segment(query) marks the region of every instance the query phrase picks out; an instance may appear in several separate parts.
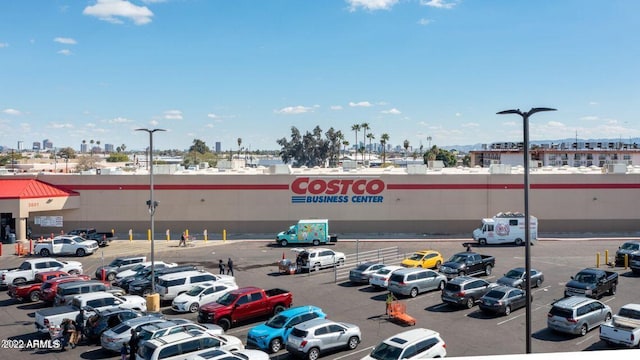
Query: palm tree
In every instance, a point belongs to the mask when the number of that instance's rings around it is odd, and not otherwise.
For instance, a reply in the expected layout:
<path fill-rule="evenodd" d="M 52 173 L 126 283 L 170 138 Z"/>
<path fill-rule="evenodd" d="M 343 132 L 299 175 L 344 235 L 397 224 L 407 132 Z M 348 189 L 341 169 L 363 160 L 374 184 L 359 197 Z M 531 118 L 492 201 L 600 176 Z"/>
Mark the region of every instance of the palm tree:
<path fill-rule="evenodd" d="M 357 165 L 357 161 L 358 143 L 358 132 L 361 128 L 361 125 L 359 124 L 353 124 L 351 130 L 353 130 L 355 133 L 355 147 L 356 151 L 355 153 L 356 167 Z"/>
<path fill-rule="evenodd" d="M 408 139 L 407 141 L 406 138 L 403 143 L 403 146 L 405 150 L 405 156 L 406 164 L 408 164 L 407 155 L 408 149 L 410 144 Z"/>
<path fill-rule="evenodd" d="M 390 138 L 388 133 L 384 133 L 381 135 L 380 142 L 382 147 L 383 153 L 383 165 L 385 164 L 386 160 L 386 145 L 389 139 Z"/>
<path fill-rule="evenodd" d="M 96 142 L 97 147 L 100 149 L 100 145 L 101 143 L 98 139 Z"/>
<path fill-rule="evenodd" d="M 371 156 L 372 148 L 371 143 L 374 138 L 375 140 L 375 137 L 373 133 L 368 133 L 366 136 L 367 139 L 369 139 L 369 162 L 371 159 L 370 154 Z"/>
<path fill-rule="evenodd" d="M 370 130 L 369 124 L 365 122 L 360 125 L 363 131 L 363 139 L 367 137 L 367 130 Z M 363 164 L 364 162 L 364 153 L 363 155 Z M 366 144 L 366 139 L 365 141 L 365 146 Z"/>
<path fill-rule="evenodd" d="M 82 140 L 82 144 L 85 145 L 86 145 L 87 140 L 86 142 L 86 140 Z M 85 147 L 84 145 L 83 148 Z"/>
<path fill-rule="evenodd" d="M 126 145 L 125 144 L 122 144 L 120 147 L 123 153 L 124 151 L 125 153 Z"/>
<path fill-rule="evenodd" d="M 93 145 L 95 142 L 92 138 L 90 141 L 91 148 L 90 151 L 92 157 L 93 155 Z"/>
<path fill-rule="evenodd" d="M 237 138 L 237 142 L 239 150 L 238 151 L 238 159 L 240 159 L 241 147 L 242 142 L 242 138 Z"/>
<path fill-rule="evenodd" d="M 344 141 L 343 139 L 342 144 L 344 147 L 344 151 L 342 152 L 346 153 L 346 150 L 349 145 L 349 141 L 345 140 Z"/>

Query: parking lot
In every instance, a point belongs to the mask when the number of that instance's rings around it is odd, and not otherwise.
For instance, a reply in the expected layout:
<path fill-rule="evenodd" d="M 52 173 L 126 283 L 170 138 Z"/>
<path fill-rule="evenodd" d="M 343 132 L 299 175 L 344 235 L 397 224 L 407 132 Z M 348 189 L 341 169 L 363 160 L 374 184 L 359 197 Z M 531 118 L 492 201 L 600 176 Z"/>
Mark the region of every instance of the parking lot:
<path fill-rule="evenodd" d="M 234 260 L 236 281 L 239 286 L 256 286 L 266 288 L 283 288 L 293 292 L 294 306 L 311 304 L 321 307 L 330 319 L 356 324 L 362 329 L 363 340 L 356 350 L 336 352 L 322 357 L 328 359 L 361 359 L 382 339 L 408 329 L 387 319 L 385 312 L 386 292 L 363 285 L 353 286 L 340 272 L 336 273 L 331 269 L 309 274 L 280 275 L 276 262 L 284 257 L 292 258 L 296 255 L 288 248 L 282 248 L 268 241 L 235 240 L 224 242 L 218 240 L 198 243 L 188 248 L 178 248 L 176 244 L 156 241 L 156 260 L 196 264 L 217 274 L 217 260 L 230 257 Z M 535 353 L 607 349 L 599 340 L 597 328 L 583 337 L 567 336 L 550 332 L 546 327 L 547 313 L 553 301 L 562 297 L 564 285 L 579 269 L 595 266 L 596 254 L 609 250 L 610 262 L 617 248 L 625 239 L 615 240 L 578 240 L 540 241 L 531 248 L 532 267 L 543 272 L 546 279 L 541 287 L 532 289 L 532 349 Z M 442 304 L 439 291 L 431 291 L 412 298 L 401 299 L 407 304 L 407 313 L 417 319 L 417 326 L 437 330 L 446 342 L 448 356 L 464 356 L 519 353 L 525 353 L 525 309 L 517 309 L 508 316 L 491 316 L 481 313 L 477 306 L 471 309 L 456 309 Z M 408 254 L 415 250 L 432 249 L 440 251 L 446 259 L 456 252 L 465 251 L 461 241 L 429 239 L 375 240 L 341 241 L 329 247 L 347 254 L 347 261 L 354 259 L 356 253 L 397 246 L 398 254 Z M 17 303 L 3 291 L 0 295 L 0 340 L 28 340 L 37 336 L 33 322 L 34 312 L 43 306 L 39 303 Z M 20 359 L 46 358 L 67 359 L 117 359 L 120 355 L 105 352 L 98 346 L 85 345 L 62 353 L 41 349 L 2 349 L 3 358 Z M 93 274 L 96 268 L 117 256 L 138 254 L 149 255 L 149 241 L 117 241 L 95 254 L 82 258 L 67 258 L 82 261 L 85 274 Z M 476 252 L 496 256 L 496 265 L 492 275 L 484 278 L 493 282 L 513 267 L 524 266 L 524 247 L 504 246 L 473 247 Z M 640 278 L 634 277 L 629 270 L 613 268 L 621 275 L 617 295 L 601 298 L 615 312 L 624 304 L 638 301 L 640 297 Z M 246 340 L 247 331 L 258 323 L 250 323 L 231 328 L 227 333 Z M 161 310 L 168 318 L 177 317 L 195 320 L 197 314 L 176 314 L 170 308 L 170 304 L 162 304 Z M 19 265 L 23 259 L 7 254 L 5 249 L 0 268 L 6 268 Z M 271 356 L 272 359 L 289 359 L 288 354 L 283 350 Z M 399 260 L 387 261 L 398 265 Z"/>

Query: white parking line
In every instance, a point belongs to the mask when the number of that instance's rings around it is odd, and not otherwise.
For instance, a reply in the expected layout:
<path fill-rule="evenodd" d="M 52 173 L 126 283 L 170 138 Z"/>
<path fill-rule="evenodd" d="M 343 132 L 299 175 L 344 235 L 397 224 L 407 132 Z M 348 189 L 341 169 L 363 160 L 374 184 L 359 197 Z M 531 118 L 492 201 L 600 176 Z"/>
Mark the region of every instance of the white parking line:
<path fill-rule="evenodd" d="M 368 351 L 372 349 L 374 347 L 372 346 L 356 351 L 353 351 L 345 355 L 339 357 L 333 358 L 333 360 L 337 360 L 341 359 L 346 358 L 352 355 L 363 352 L 364 351 Z"/>
<path fill-rule="evenodd" d="M 227 331 L 225 331 L 225 334 L 233 334 L 242 332 L 247 330 L 251 328 L 257 326 L 254 324 L 250 325 L 247 325 L 235 328 L 232 328 Z"/>
<path fill-rule="evenodd" d="M 585 337 L 583 340 L 582 340 L 576 343 L 576 345 L 580 345 L 585 342 L 592 339 L 594 337 L 593 335 Z"/>
<path fill-rule="evenodd" d="M 521 317 L 527 315 L 525 314 L 520 314 L 516 316 L 511 316 L 507 319 L 498 323 L 497 324 L 497 325 L 501 325 L 515 319 L 517 319 Z M 532 312 L 536 311 L 542 308 L 542 306 L 540 306 L 532 310 Z"/>

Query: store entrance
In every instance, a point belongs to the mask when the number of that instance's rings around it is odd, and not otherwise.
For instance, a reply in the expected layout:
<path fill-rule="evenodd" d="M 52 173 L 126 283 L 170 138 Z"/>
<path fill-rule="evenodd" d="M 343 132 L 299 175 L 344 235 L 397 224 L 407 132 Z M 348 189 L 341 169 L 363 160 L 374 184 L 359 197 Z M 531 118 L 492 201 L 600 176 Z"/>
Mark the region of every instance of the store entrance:
<path fill-rule="evenodd" d="M 15 220 L 12 213 L 0 213 L 0 232 L 1 238 L 3 242 L 8 243 L 10 233 L 15 233 Z"/>

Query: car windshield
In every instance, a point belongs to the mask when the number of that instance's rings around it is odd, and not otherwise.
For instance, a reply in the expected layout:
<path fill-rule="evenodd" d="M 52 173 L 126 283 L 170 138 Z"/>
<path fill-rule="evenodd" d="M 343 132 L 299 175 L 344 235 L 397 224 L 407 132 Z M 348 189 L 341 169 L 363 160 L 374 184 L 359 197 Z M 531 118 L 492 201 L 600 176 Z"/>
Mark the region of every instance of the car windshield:
<path fill-rule="evenodd" d="M 112 331 L 117 334 L 122 334 L 128 332 L 126 331 L 130 331 L 130 327 L 129 325 L 125 323 L 122 323 L 112 328 L 111 331 Z"/>
<path fill-rule="evenodd" d="M 30 263 L 26 262 L 23 262 L 18 269 L 21 270 L 30 270 L 31 268 L 31 267 Z"/>
<path fill-rule="evenodd" d="M 379 270 L 378 269 L 377 274 L 383 275 L 387 274 L 393 270 L 387 268 L 383 268 Z"/>
<path fill-rule="evenodd" d="M 364 263 L 366 264 L 361 264 L 358 266 L 357 266 L 356 270 L 363 271 L 367 270 L 371 265 L 372 264 L 370 264 Z"/>
<path fill-rule="evenodd" d="M 596 282 L 596 278 L 594 274 L 586 273 L 581 273 L 583 272 L 579 273 L 574 277 L 574 280 L 585 283 L 594 283 Z"/>
<path fill-rule="evenodd" d="M 225 305 L 229 305 L 235 301 L 238 296 L 239 295 L 231 293 L 227 293 L 221 297 L 216 301 L 218 304 Z"/>
<path fill-rule="evenodd" d="M 485 297 L 490 298 L 496 299 L 500 299 L 504 297 L 505 296 L 505 292 L 501 290 L 491 290 L 490 292 L 485 295 Z"/>
<path fill-rule="evenodd" d="M 636 243 L 624 243 L 621 247 L 622 250 L 639 250 L 640 248 L 640 244 Z"/>
<path fill-rule="evenodd" d="M 522 270 L 514 269 L 506 273 L 505 277 L 513 279 L 518 279 L 522 278 L 523 272 Z"/>
<path fill-rule="evenodd" d="M 145 268 L 146 266 L 141 264 L 137 264 L 139 265 L 136 265 L 132 268 L 130 269 L 134 272 L 138 272 Z"/>
<path fill-rule="evenodd" d="M 422 259 L 424 255 L 425 254 L 414 253 L 407 259 L 409 260 L 418 261 Z"/>
<path fill-rule="evenodd" d="M 121 259 L 114 259 L 109 265 L 109 266 L 116 267 L 120 266 L 123 262 Z"/>
<path fill-rule="evenodd" d="M 375 359 L 380 360 L 393 360 L 400 359 L 401 354 L 403 349 L 383 342 L 376 347 L 371 353 L 370 356 Z"/>
<path fill-rule="evenodd" d="M 467 256 L 458 254 L 451 257 L 448 261 L 451 262 L 459 263 L 463 263 L 467 260 Z"/>
<path fill-rule="evenodd" d="M 273 328 L 278 329 L 283 327 L 287 319 L 287 317 L 282 315 L 276 315 L 266 322 L 265 325 L 270 327 Z"/>
<path fill-rule="evenodd" d="M 193 286 L 189 291 L 188 290 L 186 294 L 190 296 L 198 296 L 204 289 L 203 287 L 199 286 Z"/>

